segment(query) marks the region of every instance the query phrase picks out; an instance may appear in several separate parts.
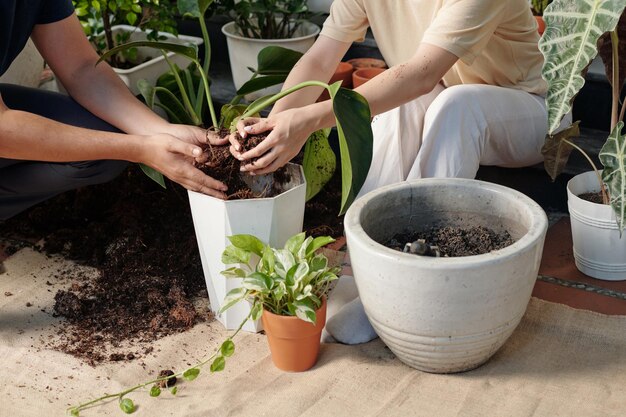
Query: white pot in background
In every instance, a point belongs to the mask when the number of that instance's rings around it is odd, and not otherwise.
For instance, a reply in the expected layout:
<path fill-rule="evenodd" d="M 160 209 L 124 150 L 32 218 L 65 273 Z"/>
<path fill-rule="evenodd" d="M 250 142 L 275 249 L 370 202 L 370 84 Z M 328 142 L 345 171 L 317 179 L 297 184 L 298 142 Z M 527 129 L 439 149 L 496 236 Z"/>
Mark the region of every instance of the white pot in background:
<path fill-rule="evenodd" d="M 357 200 L 347 212 L 344 222 L 348 247 L 357 287 L 368 318 L 381 338 L 400 360 L 412 367 L 428 372 L 447 373 L 470 370 L 484 363 L 502 346 L 520 321 L 527 307 L 538 272 L 548 222 L 544 211 L 533 200 L 514 190 L 498 185 L 475 180 L 448 179 L 424 179 L 387 186 L 374 191 Z M 491 253 L 468 257 L 440 258 L 422 257 L 393 250 L 381 244 L 399 232 L 422 230 L 444 225 L 466 227 L 480 224 L 498 231 L 502 227 L 509 232 L 515 241 L 512 245 Z"/>
<path fill-rule="evenodd" d="M 247 38 L 240 35 L 235 22 L 229 22 L 222 27 L 222 32 L 226 35 L 229 54 L 230 64 L 234 83 L 237 90 L 246 82 L 251 79 L 252 73 L 248 68 L 257 68 L 257 56 L 260 51 L 267 46 L 279 46 L 298 51 L 304 53 L 312 46 L 320 30 L 318 26 L 310 22 L 304 22 L 296 32 L 293 38 L 287 39 L 259 39 Z M 281 85 L 272 87 L 247 95 L 246 98 L 252 100 L 267 95 L 276 93 L 280 91 Z"/>
<path fill-rule="evenodd" d="M 581 194 L 600 191 L 599 179 L 593 170 L 576 176 L 567 183 L 568 205 L 571 222 L 573 245 L 573 250 L 576 266 L 581 272 L 594 278 L 613 281 L 626 280 L 626 231 L 621 238 L 616 220 L 616 216 L 611 206 L 589 202 L 578 197 Z"/>
<path fill-rule="evenodd" d="M 137 86 L 137 82 L 142 79 L 147 80 L 151 85 L 155 85 L 158 78 L 163 74 L 170 70 L 167 63 L 159 50 L 153 48 L 141 47 L 137 49 L 137 60 L 142 63 L 134 67 L 127 69 L 112 68 L 129 88 L 134 95 L 140 94 Z M 147 33 L 133 26 L 127 25 L 117 25 L 112 27 L 114 35 L 121 32 L 131 32 L 128 42 L 141 41 L 147 40 Z M 203 39 L 198 37 L 182 35 L 176 36 L 170 33 L 160 32 L 161 35 L 167 38 L 163 41 L 184 45 L 188 45 L 193 44 L 199 46 L 203 44 Z M 172 62 L 182 68 L 186 68 L 191 62 L 188 58 L 169 52 L 168 57 Z M 65 89 L 57 79 L 57 84 L 60 92 L 66 92 Z M 152 58 L 146 61 L 150 57 Z"/>
<path fill-rule="evenodd" d="M 222 251 L 231 243 L 226 237 L 237 234 L 251 234 L 273 247 L 282 247 L 289 237 L 302 231 L 306 191 L 306 183 L 302 167 L 298 165 L 287 164 L 290 182 L 283 187 L 286 191 L 275 197 L 243 200 L 222 200 L 195 192 L 188 192 L 194 225 L 212 311 L 216 314 L 216 318 L 228 329 L 236 329 L 250 311 L 250 304 L 242 302 L 234 306 L 221 315 L 217 314 L 227 293 L 234 288 L 240 287 L 241 279 L 226 278 L 219 273 L 228 267 L 221 262 Z M 243 329 L 255 332 L 261 330 L 261 322 L 248 321 Z"/>

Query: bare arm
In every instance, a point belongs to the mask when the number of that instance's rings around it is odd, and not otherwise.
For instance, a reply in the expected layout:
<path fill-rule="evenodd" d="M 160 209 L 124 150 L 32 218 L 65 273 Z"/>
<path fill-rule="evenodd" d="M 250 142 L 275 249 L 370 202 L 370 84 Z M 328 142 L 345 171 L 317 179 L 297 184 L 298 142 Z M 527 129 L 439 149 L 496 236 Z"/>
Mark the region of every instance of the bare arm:
<path fill-rule="evenodd" d="M 269 130 L 273 130 L 268 138 L 255 148 L 243 154 L 233 150 L 235 155 L 242 161 L 261 157 L 253 164 L 246 165 L 245 169 L 259 175 L 276 170 L 297 154 L 311 133 L 320 129 L 334 126 L 335 121 L 330 100 L 297 108 L 288 108 L 284 103 L 279 113 L 273 112 L 269 119 L 263 119 L 252 125 L 241 123 L 237 126 L 242 137 L 248 133 L 255 134 Z M 364 96 L 369 103 L 372 115 L 383 113 L 431 91 L 458 59 L 455 55 L 439 47 L 422 43 L 410 61 L 391 68 L 355 90 Z M 322 60 L 322 55 L 329 52 L 311 49 L 311 61 Z M 291 103 L 297 103 L 296 99 Z"/>

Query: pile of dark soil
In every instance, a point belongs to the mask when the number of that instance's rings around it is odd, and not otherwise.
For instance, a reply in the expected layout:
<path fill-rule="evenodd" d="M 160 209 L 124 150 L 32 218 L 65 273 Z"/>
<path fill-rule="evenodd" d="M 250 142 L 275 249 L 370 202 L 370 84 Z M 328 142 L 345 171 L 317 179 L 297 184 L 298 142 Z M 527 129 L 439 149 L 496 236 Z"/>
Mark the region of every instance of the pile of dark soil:
<path fill-rule="evenodd" d="M 602 193 L 599 191 L 598 192 L 594 192 L 584 193 L 578 196 L 580 198 L 586 201 L 587 201 L 598 204 L 604 204 L 603 199 Z"/>
<path fill-rule="evenodd" d="M 459 257 L 477 255 L 486 253 L 503 248 L 510 245 L 514 242 L 509 233 L 505 231 L 498 233 L 489 228 L 478 226 L 468 228 L 448 227 L 434 227 L 427 231 L 421 232 L 407 232 L 394 235 L 390 240 L 383 244 L 386 246 L 403 252 L 406 243 L 411 243 L 423 239 L 427 245 L 436 246 L 440 252 L 440 255 L 446 257 Z"/>

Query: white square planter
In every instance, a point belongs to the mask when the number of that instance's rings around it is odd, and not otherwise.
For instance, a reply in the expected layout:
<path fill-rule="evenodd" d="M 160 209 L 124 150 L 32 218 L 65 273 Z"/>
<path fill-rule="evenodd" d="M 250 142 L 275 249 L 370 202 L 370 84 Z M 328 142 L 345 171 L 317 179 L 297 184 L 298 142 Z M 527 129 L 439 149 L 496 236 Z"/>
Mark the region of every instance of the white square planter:
<path fill-rule="evenodd" d="M 228 329 L 236 329 L 250 311 L 250 303 L 239 303 L 222 314 L 217 314 L 227 293 L 231 290 L 240 286 L 241 279 L 225 278 L 219 273 L 228 267 L 221 262 L 222 251 L 231 243 L 226 237 L 237 234 L 251 234 L 274 247 L 282 247 L 288 238 L 302 231 L 306 191 L 306 183 L 302 167 L 298 165 L 288 164 L 287 168 L 292 180 L 285 186 L 286 191 L 276 197 L 255 199 L 226 201 L 192 191 L 188 192 L 195 230 L 212 311 L 216 314 L 216 318 Z M 248 321 L 242 329 L 254 332 L 261 330 L 260 322 Z"/>
<path fill-rule="evenodd" d="M 137 49 L 137 59 L 142 63 L 134 67 L 127 69 L 112 68 L 115 72 L 129 88 L 134 95 L 139 95 L 140 93 L 137 87 L 137 82 L 142 79 L 147 80 L 151 85 L 155 85 L 158 78 L 169 70 L 169 66 L 159 50 L 153 48 L 141 47 Z M 112 27 L 114 35 L 121 32 L 131 32 L 128 42 L 141 41 L 147 40 L 147 32 L 130 25 L 117 25 Z M 161 35 L 167 38 L 163 41 L 184 45 L 192 44 L 199 46 L 203 44 L 203 38 L 183 35 L 176 36 L 169 33 L 160 32 Z M 182 68 L 186 68 L 192 61 L 182 56 L 170 52 L 167 57 L 175 64 Z M 65 89 L 57 78 L 57 85 L 60 92 L 66 93 Z M 148 56 L 153 58 L 143 62 Z"/>

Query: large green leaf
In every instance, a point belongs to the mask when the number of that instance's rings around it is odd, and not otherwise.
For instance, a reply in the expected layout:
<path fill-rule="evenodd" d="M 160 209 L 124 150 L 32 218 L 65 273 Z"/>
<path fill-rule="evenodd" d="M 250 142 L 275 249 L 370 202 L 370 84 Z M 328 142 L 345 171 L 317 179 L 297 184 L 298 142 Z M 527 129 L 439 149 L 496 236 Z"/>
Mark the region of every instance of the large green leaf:
<path fill-rule="evenodd" d="M 220 113 L 220 117 L 219 126 L 226 129 L 234 128 L 236 126 L 232 126 L 245 111 L 248 105 L 242 104 L 226 104 L 221 107 Z"/>
<path fill-rule="evenodd" d="M 602 179 L 609 189 L 610 203 L 616 215 L 617 222 L 620 230 L 620 236 L 623 231 L 626 219 L 626 208 L 625 204 L 626 198 L 626 135 L 622 135 L 623 122 L 619 122 L 610 135 L 600 152 L 599 158 L 604 167 L 602 175 Z"/>
<path fill-rule="evenodd" d="M 151 179 L 158 184 L 163 188 L 166 188 L 166 186 L 163 174 L 151 167 L 141 163 L 139 165 L 141 169 L 144 173 L 146 175 Z"/>
<path fill-rule="evenodd" d="M 189 113 L 177 97 L 168 89 L 161 87 L 155 87 L 154 89 L 159 101 L 154 104 L 164 109 L 167 113 L 172 122 L 176 121 L 178 123 L 187 124 L 191 125 L 195 124 Z"/>
<path fill-rule="evenodd" d="M 554 181 L 558 175 L 562 172 L 566 165 L 573 148 L 566 140 L 570 140 L 571 138 L 580 136 L 579 122 L 575 122 L 571 126 L 556 134 L 547 136 L 541 151 L 544 157 L 544 167 L 546 171 Z"/>
<path fill-rule="evenodd" d="M 277 46 L 268 46 L 260 51 L 257 57 L 257 72 L 261 75 L 269 75 L 282 74 L 287 75 L 302 56 L 303 54 L 300 52 Z"/>
<path fill-rule="evenodd" d="M 104 53 L 97 62 L 98 63 L 117 53 L 138 47 L 148 47 L 178 54 L 186 57 L 195 62 L 198 62 L 198 58 L 197 49 L 194 47 L 167 42 L 145 41 L 136 41 L 117 46 Z"/>
<path fill-rule="evenodd" d="M 177 3 L 178 9 L 180 14 L 184 16 L 189 16 L 197 18 L 202 18 L 208 8 L 213 2 L 213 0 L 178 0 Z"/>
<path fill-rule="evenodd" d="M 306 197 L 307 201 L 314 197 L 331 179 L 336 169 L 336 157 L 328 141 L 328 135 L 323 129 L 315 132 L 310 136 L 305 145 L 303 161 L 303 168 L 307 184 Z"/>
<path fill-rule="evenodd" d="M 539 47 L 545 58 L 542 74 L 548 85 L 548 91 L 546 99 L 548 109 L 549 133 L 553 132 L 559 127 L 562 117 L 571 110 L 571 104 L 575 96 L 584 84 L 584 79 L 581 73 L 597 54 L 597 42 L 600 36 L 606 32 L 614 30 L 626 4 L 626 0 L 556 0 L 544 11 L 544 19 L 546 23 L 546 30 L 539 43 Z"/>
<path fill-rule="evenodd" d="M 353 202 L 364 183 L 370 167 L 373 153 L 373 135 L 371 127 L 371 115 L 369 106 L 365 98 L 355 91 L 340 88 L 340 81 L 331 86 L 331 97 L 333 101 L 333 109 L 337 123 L 339 137 L 342 171 L 342 198 L 340 214 L 344 213 Z"/>
<path fill-rule="evenodd" d="M 241 96 L 249 94 L 265 88 L 273 86 L 284 82 L 287 78 L 287 74 L 282 75 L 269 75 L 250 79 L 237 91 L 237 95 L 241 95 Z"/>

